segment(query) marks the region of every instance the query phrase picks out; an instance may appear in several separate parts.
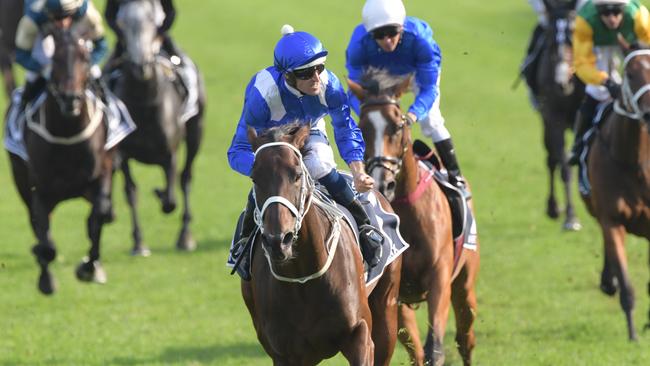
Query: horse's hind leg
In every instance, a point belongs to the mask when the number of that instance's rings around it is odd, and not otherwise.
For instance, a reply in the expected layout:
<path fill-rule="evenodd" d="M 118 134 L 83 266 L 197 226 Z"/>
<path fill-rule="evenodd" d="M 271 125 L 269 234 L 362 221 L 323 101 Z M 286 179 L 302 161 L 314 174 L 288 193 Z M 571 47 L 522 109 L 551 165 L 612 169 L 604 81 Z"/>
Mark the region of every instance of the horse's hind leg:
<path fill-rule="evenodd" d="M 174 211 L 176 207 L 175 188 L 175 181 L 177 152 L 172 152 L 168 158 L 167 162 L 162 165 L 165 176 L 165 182 L 166 184 L 164 189 L 155 189 L 154 192 L 160 200 L 163 213 L 168 214 Z"/>
<path fill-rule="evenodd" d="M 471 365 L 471 359 L 472 351 L 475 345 L 475 338 L 473 326 L 476 318 L 477 306 L 476 296 L 474 286 L 478 269 L 478 253 L 471 253 L 463 268 L 452 284 L 452 304 L 454 308 L 456 323 L 456 344 L 465 366 Z"/>
<path fill-rule="evenodd" d="M 637 338 L 632 316 L 635 298 L 633 289 L 629 279 L 627 268 L 627 262 L 624 244 L 625 229 L 622 225 L 618 225 L 606 223 L 601 223 L 603 233 L 605 249 L 605 254 L 608 258 L 610 268 L 618 280 L 620 287 L 620 303 L 626 317 L 629 340 L 636 340 Z"/>
<path fill-rule="evenodd" d="M 193 163 L 199 148 L 202 136 L 202 120 L 200 115 L 187 122 L 186 129 L 186 159 L 184 167 L 180 177 L 180 182 L 184 201 L 184 205 L 182 219 L 182 226 L 176 246 L 179 250 L 192 250 L 196 248 L 196 243 L 192 235 L 189 227 L 192 217 L 190 206 L 190 201 L 189 197 L 192 178 L 192 169 Z"/>
<path fill-rule="evenodd" d="M 563 183 L 566 206 L 565 220 L 562 228 L 567 231 L 577 231 L 581 230 L 582 226 L 576 215 L 571 192 L 572 180 L 572 170 L 565 158 L 564 146 L 562 146 L 562 151 L 563 157 L 560 164 L 561 170 L 561 175 Z"/>
<path fill-rule="evenodd" d="M 398 339 L 406 349 L 409 355 L 411 365 L 418 366 L 424 366 L 424 352 L 419 333 L 416 318 L 415 310 L 407 304 L 402 303 L 398 305 L 398 314 L 399 322 Z"/>
<path fill-rule="evenodd" d="M 131 211 L 132 231 L 132 236 L 134 244 L 131 254 L 133 255 L 146 256 L 150 256 L 150 251 L 142 242 L 142 235 L 138 217 L 137 188 L 132 176 L 128 163 L 128 159 L 124 157 L 121 162 L 121 169 L 123 173 L 125 186 L 124 187 L 126 197 Z"/>
<path fill-rule="evenodd" d="M 31 214 L 32 226 L 39 242 L 31 249 L 41 269 L 38 284 L 38 288 L 43 294 L 50 295 L 55 291 L 55 282 L 49 270 L 49 264 L 56 258 L 56 248 L 50 236 L 50 225 L 49 216 L 54 206 L 53 204 L 45 204 L 43 200 L 37 192 L 32 196 L 32 203 Z"/>

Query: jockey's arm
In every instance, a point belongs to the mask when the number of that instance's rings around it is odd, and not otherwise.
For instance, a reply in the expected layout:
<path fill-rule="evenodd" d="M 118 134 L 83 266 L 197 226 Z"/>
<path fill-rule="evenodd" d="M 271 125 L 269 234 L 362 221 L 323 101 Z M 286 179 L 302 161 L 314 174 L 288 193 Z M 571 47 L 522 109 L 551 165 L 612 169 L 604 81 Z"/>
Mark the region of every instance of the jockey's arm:
<path fill-rule="evenodd" d="M 16 46 L 16 62 L 22 66 L 27 70 L 37 73 L 41 72 L 42 66 L 32 55 L 32 50 L 37 36 L 39 32 L 38 26 L 32 18 L 28 16 L 23 16 L 19 22 L 16 34 L 15 42 Z"/>
<path fill-rule="evenodd" d="M 88 3 L 88 8 L 85 14 L 79 21 L 83 23 L 79 25 L 88 29 L 88 37 L 93 41 L 93 49 L 91 55 L 91 65 L 98 65 L 108 52 L 108 46 L 105 37 L 105 31 L 102 18 L 99 12 L 91 2 Z"/>
<path fill-rule="evenodd" d="M 362 47 L 361 38 L 365 32 L 363 25 L 359 25 L 354 30 L 350 41 L 346 50 L 346 68 L 348 72 L 348 78 L 354 82 L 359 83 L 364 69 L 367 65 L 367 61 Z M 349 104 L 356 114 L 360 116 L 360 103 L 357 97 L 348 89 L 348 96 Z"/>
<path fill-rule="evenodd" d="M 646 45 L 650 45 L 650 14 L 648 10 L 645 6 L 641 6 L 637 12 L 634 17 L 634 30 L 637 37 L 642 42 Z"/>
<path fill-rule="evenodd" d="M 577 75 L 585 84 L 600 85 L 608 78 L 607 73 L 598 69 L 596 63 L 597 58 L 594 52 L 593 30 L 587 21 L 579 15 L 575 21 L 575 29 L 573 35 L 573 45 L 574 67 Z"/>
<path fill-rule="evenodd" d="M 158 34 L 163 34 L 167 32 L 171 27 L 175 19 L 176 15 L 176 11 L 173 4 L 173 0 L 161 0 L 161 4 L 165 17 L 162 23 L 158 29 Z"/>
<path fill-rule="evenodd" d="M 254 154 L 251 146 L 248 140 L 247 131 L 247 126 L 242 117 L 239 122 L 227 153 L 229 165 L 232 169 L 245 176 L 250 176 L 254 160 Z"/>
<path fill-rule="evenodd" d="M 419 91 L 415 98 L 414 102 L 410 107 L 408 111 L 417 121 L 425 119 L 433 105 L 439 94 L 438 83 L 441 61 L 441 51 L 436 42 L 432 40 L 427 41 L 420 39 L 420 45 L 415 47 L 416 57 L 416 71 L 415 78 Z"/>

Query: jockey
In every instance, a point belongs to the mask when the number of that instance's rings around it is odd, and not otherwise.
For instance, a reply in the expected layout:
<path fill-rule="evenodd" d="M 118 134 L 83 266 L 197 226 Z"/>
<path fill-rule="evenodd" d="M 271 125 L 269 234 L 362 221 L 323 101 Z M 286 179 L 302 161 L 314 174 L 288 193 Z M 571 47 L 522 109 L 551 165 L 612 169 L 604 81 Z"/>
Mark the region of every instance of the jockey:
<path fill-rule="evenodd" d="M 168 33 L 176 17 L 176 12 L 172 0 L 162 0 L 154 2 L 158 12 L 162 6 L 161 14 L 157 14 L 156 24 L 158 25 L 158 34 L 162 40 L 162 48 L 169 57 L 173 64 L 179 66 L 182 62 L 181 53 Z M 111 60 L 119 60 L 124 50 L 123 43 L 123 33 L 118 25 L 116 20 L 120 5 L 130 0 L 107 0 L 104 14 L 108 25 L 115 33 L 117 37 L 117 41 L 114 53 Z"/>
<path fill-rule="evenodd" d="M 104 35 L 104 29 L 101 16 L 90 0 L 38 0 L 26 5 L 25 13 L 19 22 L 16 34 L 16 61 L 27 70 L 25 87 L 22 96 L 21 109 L 39 93 L 44 86 L 50 70 L 49 65 L 48 45 L 43 40 L 44 36 L 42 31 L 47 26 L 53 26 L 65 28 L 77 28 L 93 42 L 93 49 L 91 55 L 91 68 L 90 73 L 99 90 L 100 94 L 104 94 L 103 87 L 98 81 L 101 76 L 101 70 L 98 64 L 107 53 L 107 45 Z"/>
<path fill-rule="evenodd" d="M 312 178 L 325 186 L 336 202 L 346 207 L 352 214 L 359 227 L 362 255 L 370 267 L 375 266 L 380 259 L 382 237 L 373 226 L 352 189 L 337 171 L 332 149 L 326 133 L 324 116 L 331 115 L 335 140 L 343 159 L 349 166 L 353 174 L 355 187 L 362 192 L 372 188 L 374 181 L 365 171 L 363 161 L 365 147 L 360 130 L 352 119 L 346 94 L 338 78 L 330 71 L 325 68 L 326 57 L 328 53 L 319 40 L 307 32 L 294 32 L 291 26 L 286 25 L 282 27 L 282 35 L 274 50 L 274 65 L 256 73 L 246 88 L 243 111 L 228 153 L 229 165 L 236 171 L 246 176 L 250 176 L 254 160 L 254 154 L 247 137 L 247 128 L 252 127 L 261 132 L 268 128 L 293 122 L 297 120 L 311 124 L 311 133 L 305 145 L 304 162 Z M 242 227 L 241 239 L 234 248 L 242 247 L 255 228 L 253 218 L 255 203 L 250 194 Z M 250 258 L 244 257 L 238 270 L 243 279 L 250 279 L 247 262 Z"/>
<path fill-rule="evenodd" d="M 444 125 L 444 119 L 440 111 L 440 91 L 439 87 L 441 55 L 439 47 L 433 38 L 430 26 L 422 20 L 412 17 L 406 17 L 405 8 L 401 0 L 367 0 L 362 11 L 363 24 L 356 26 L 346 51 L 346 66 L 351 80 L 359 83 L 364 70 L 368 67 L 384 68 L 394 75 L 402 75 L 415 73 L 415 83 L 412 89 L 416 95 L 414 103 L 410 107 L 406 115 L 413 121 L 420 121 L 422 133 L 432 139 L 440 157 L 449 174 L 449 182 L 458 187 L 466 198 L 470 198 L 456 158 L 450 134 Z M 349 91 L 350 106 L 359 114 L 359 100 Z"/>
<path fill-rule="evenodd" d="M 647 8 L 640 4 L 639 0 L 590 0 L 578 11 L 573 39 L 574 65 L 578 77 L 587 85 L 585 98 L 580 109 L 580 117 L 576 122 L 574 130 L 575 138 L 569 159 L 569 163 L 575 165 L 579 159 L 579 154 L 583 146 L 583 135 L 590 127 L 599 103 L 616 99 L 620 92 L 621 76 L 617 70 L 622 56 L 622 51 L 618 39 L 620 34 L 628 43 L 638 45 L 639 41 L 650 45 L 650 15 Z"/>
<path fill-rule="evenodd" d="M 536 78 L 538 62 L 541 51 L 544 31 L 548 26 L 548 12 L 546 8 L 544 0 L 527 0 L 537 16 L 538 22 L 534 29 L 527 48 L 526 56 L 520 68 L 520 72 L 524 77 L 529 88 L 531 100 L 536 109 L 538 105 L 537 100 L 538 87 Z M 574 9 L 578 10 L 585 4 L 587 0 L 572 0 L 576 3 Z"/>

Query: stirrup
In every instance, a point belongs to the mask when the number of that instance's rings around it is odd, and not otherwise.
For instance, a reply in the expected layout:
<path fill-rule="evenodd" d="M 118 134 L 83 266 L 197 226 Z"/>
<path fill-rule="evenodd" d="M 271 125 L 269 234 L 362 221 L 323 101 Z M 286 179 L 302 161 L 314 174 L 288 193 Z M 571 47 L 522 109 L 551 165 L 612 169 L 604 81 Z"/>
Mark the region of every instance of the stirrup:
<path fill-rule="evenodd" d="M 231 271 L 231 275 L 235 272 L 245 281 L 251 281 L 250 264 L 250 252 L 246 250 L 246 244 L 250 237 L 242 237 L 238 242 L 234 244 L 231 252 L 232 256 L 235 261 L 235 265 L 232 272 Z"/>
<path fill-rule="evenodd" d="M 361 250 L 364 260 L 370 268 L 375 267 L 381 260 L 383 253 L 382 243 L 384 239 L 383 237 L 374 226 L 366 224 L 359 227 L 359 231 Z"/>

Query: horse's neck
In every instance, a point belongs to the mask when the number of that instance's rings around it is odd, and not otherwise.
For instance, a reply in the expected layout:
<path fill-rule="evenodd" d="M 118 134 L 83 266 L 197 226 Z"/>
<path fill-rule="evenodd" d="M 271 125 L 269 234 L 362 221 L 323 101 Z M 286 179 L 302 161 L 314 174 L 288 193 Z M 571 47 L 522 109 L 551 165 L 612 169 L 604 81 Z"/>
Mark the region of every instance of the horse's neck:
<path fill-rule="evenodd" d="M 154 66 L 154 75 L 148 80 L 143 80 L 136 77 L 129 72 L 125 72 L 126 76 L 123 86 L 123 92 L 130 101 L 137 101 L 143 104 L 154 103 L 158 101 L 160 93 L 160 87 L 162 83 L 160 81 L 162 74 L 159 69 L 159 65 Z"/>
<path fill-rule="evenodd" d="M 63 137 L 75 135 L 84 129 L 90 122 L 87 99 L 84 97 L 82 101 L 81 113 L 77 116 L 65 116 L 62 112 L 59 105 L 53 96 L 48 94 L 44 107 L 41 107 L 33 119 L 44 119 L 46 129 L 53 135 Z"/>
<path fill-rule="evenodd" d="M 409 193 L 413 192 L 417 189 L 419 174 L 419 169 L 417 160 L 416 160 L 410 145 L 404 153 L 402 160 L 402 167 L 396 181 L 396 186 L 395 193 L 396 197 L 403 197 L 408 196 Z"/>
<path fill-rule="evenodd" d="M 610 147 L 610 153 L 614 156 L 615 160 L 626 163 L 630 165 L 639 165 L 645 168 L 650 162 L 650 138 L 646 127 L 643 127 L 644 123 L 625 117 L 616 114 L 612 114 L 606 127 L 603 132 L 604 137 Z"/>

